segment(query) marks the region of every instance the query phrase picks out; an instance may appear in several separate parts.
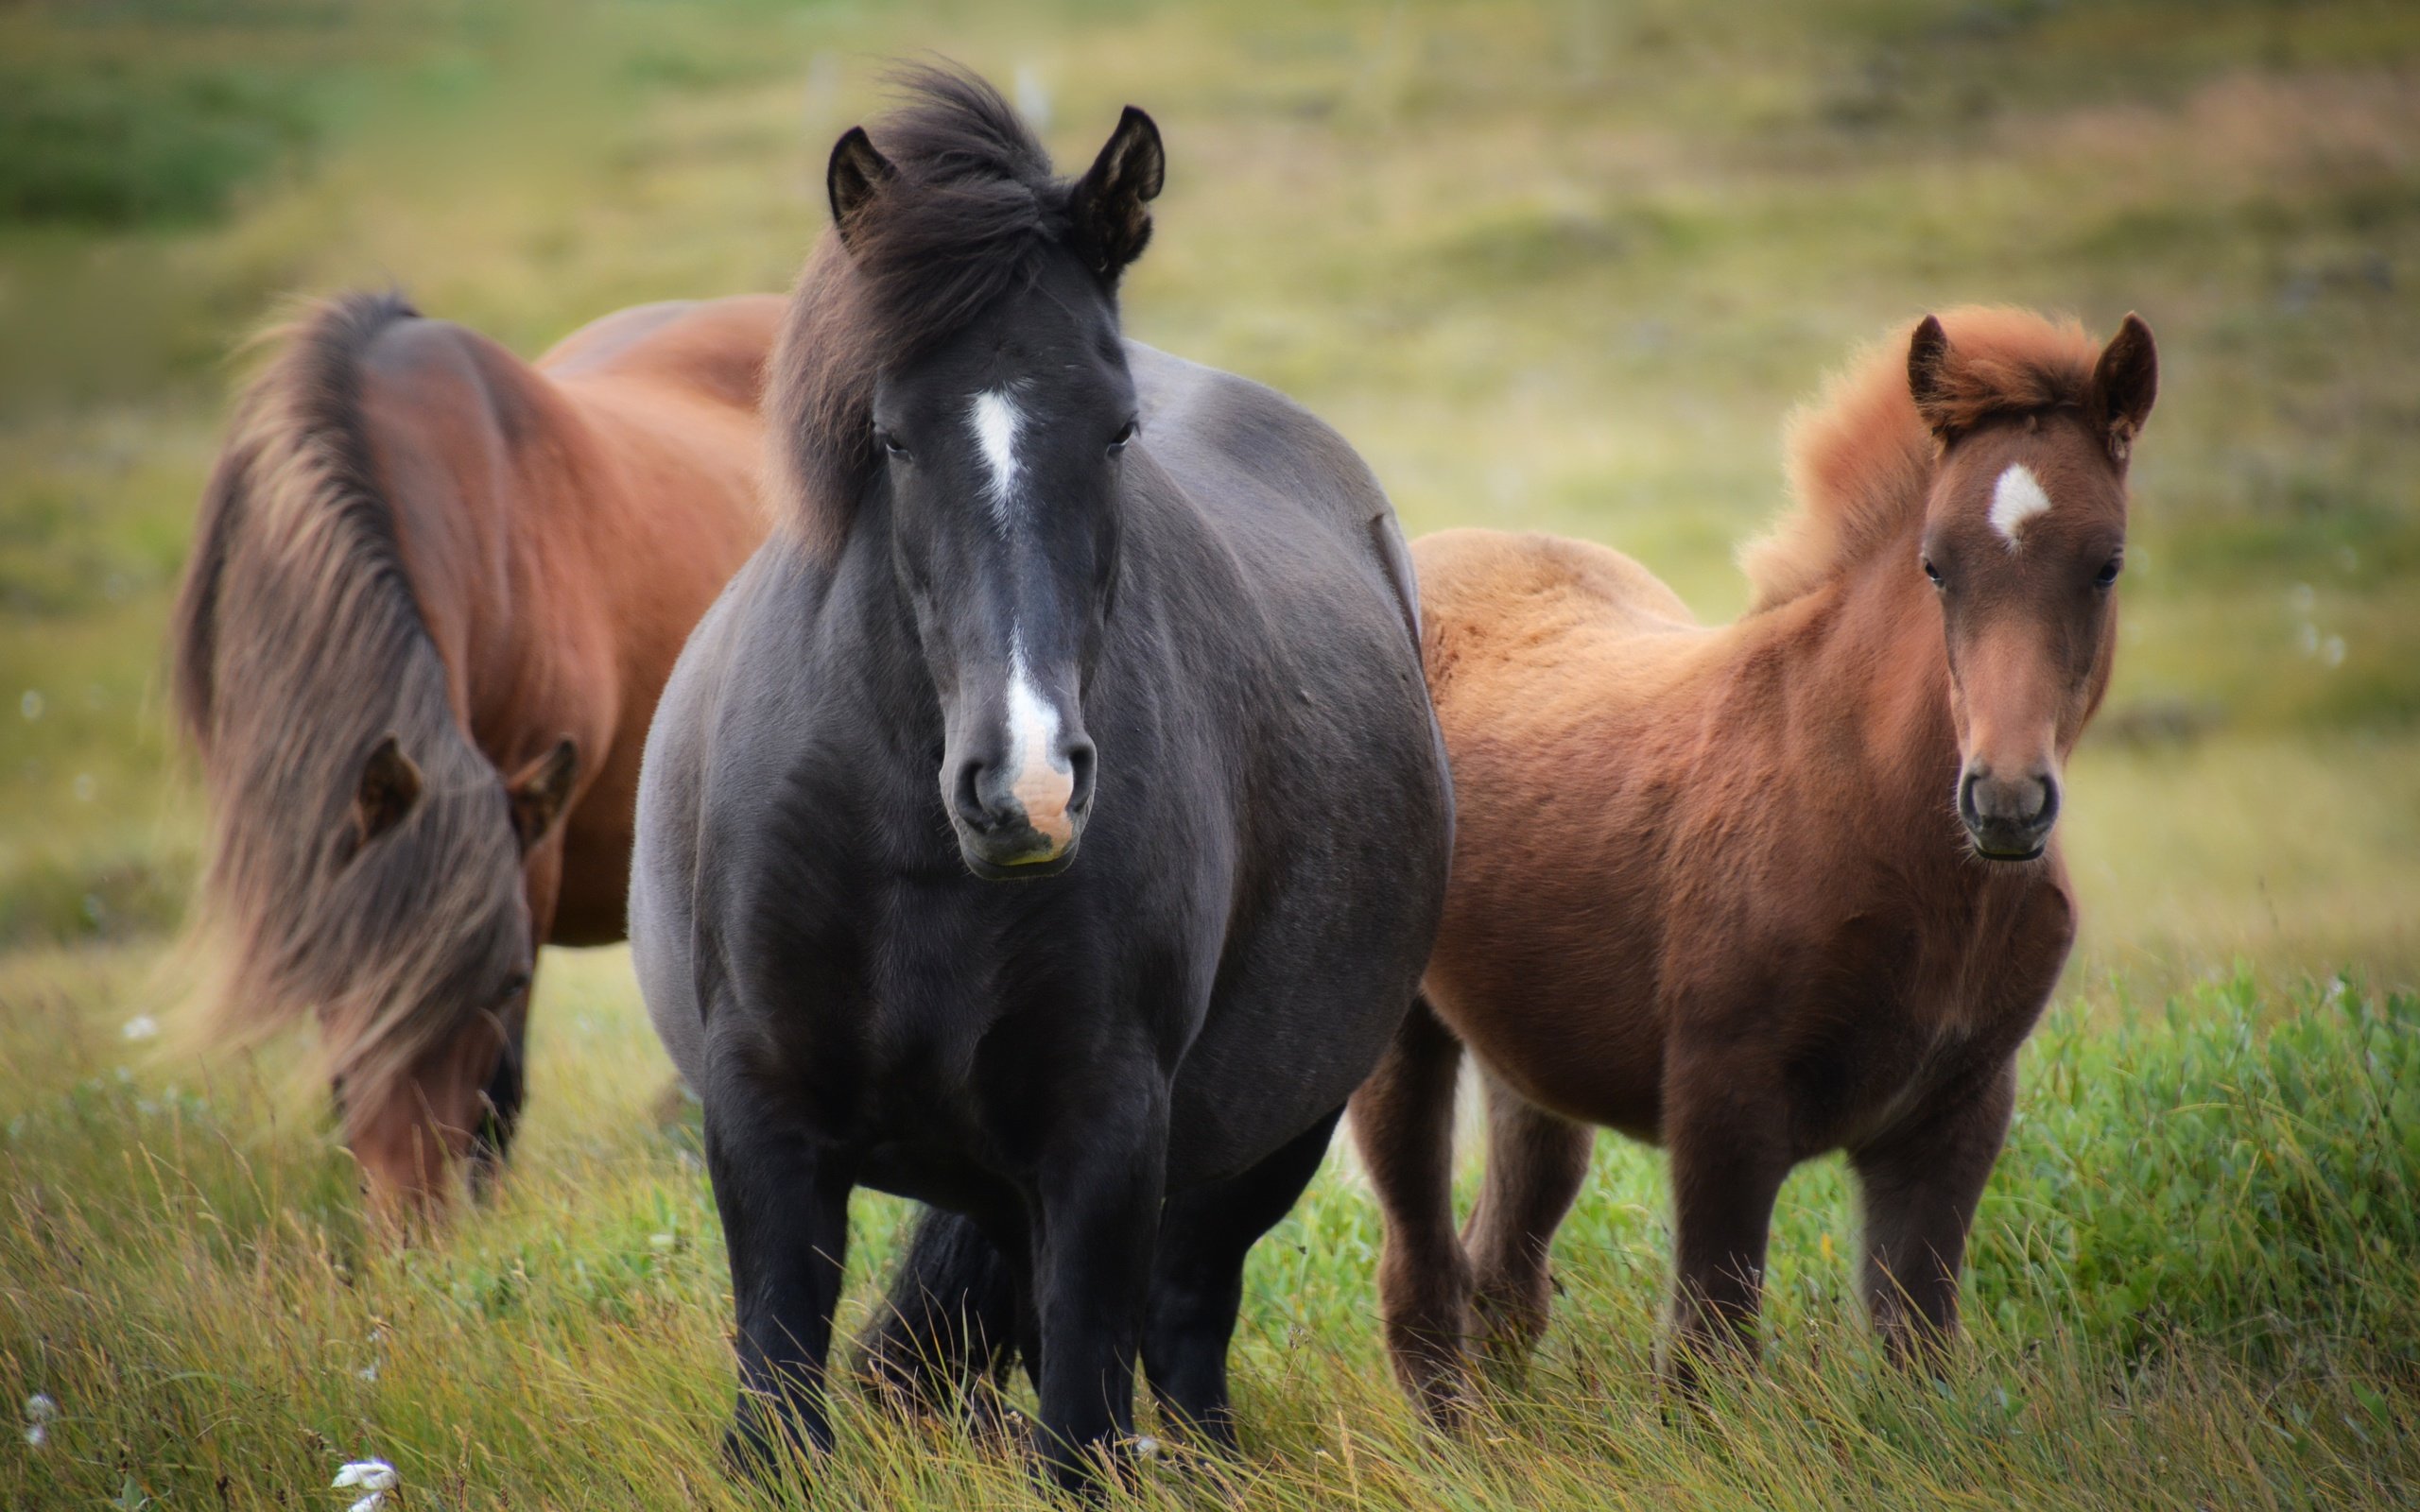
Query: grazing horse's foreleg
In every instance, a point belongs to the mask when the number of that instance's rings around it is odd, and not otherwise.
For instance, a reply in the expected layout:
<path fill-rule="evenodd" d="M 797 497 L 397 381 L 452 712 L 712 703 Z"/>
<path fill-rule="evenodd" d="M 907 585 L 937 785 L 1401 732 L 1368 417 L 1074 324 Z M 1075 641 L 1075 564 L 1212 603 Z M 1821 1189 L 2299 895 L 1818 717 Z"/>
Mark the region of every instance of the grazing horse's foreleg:
<path fill-rule="evenodd" d="M 1486 1081 L 1490 1143 L 1483 1185 L 1463 1236 L 1476 1274 L 1475 1303 L 1485 1347 L 1498 1366 L 1517 1365 L 1533 1347 L 1546 1329 L 1553 1295 L 1548 1253 L 1553 1236 L 1582 1188 L 1594 1142 L 1594 1130 L 1537 1108 L 1491 1074 Z"/>
<path fill-rule="evenodd" d="M 828 1450 L 833 1442 L 822 1384 L 834 1310 L 840 1293 L 851 1176 L 834 1150 L 821 1144 L 759 1091 L 752 1075 L 718 1075 L 705 1101 L 704 1140 L 709 1172 L 726 1239 L 737 1320 L 738 1400 L 724 1450 L 736 1469 L 755 1477 L 770 1475 L 784 1465 L 784 1443 L 793 1452 Z"/>
<path fill-rule="evenodd" d="M 1439 1428 L 1459 1424 L 1470 1402 L 1467 1355 L 1472 1285 L 1471 1265 L 1455 1228 L 1452 1204 L 1454 1097 L 1463 1047 L 1423 999 L 1417 999 L 1392 1044 L 1350 1104 L 1355 1139 L 1384 1214 L 1385 1237 L 1378 1280 L 1389 1355 L 1401 1384 Z"/>
<path fill-rule="evenodd" d="M 1033 1288 L 1039 1318 L 1039 1448 L 1051 1476 L 1066 1489 L 1087 1489 L 1105 1469 L 1116 1469 L 1121 1446 L 1132 1437 L 1134 1378 L 1163 1201 L 1167 1131 L 1166 1090 L 1153 1084 L 1146 1105 L 1067 1128 L 1041 1162 L 1040 1219 L 1034 1240 Z M 1104 1095 L 1132 1098 L 1137 1078 L 1117 1078 Z"/>
<path fill-rule="evenodd" d="M 1677 1060 L 1668 1077 L 1664 1131 L 1670 1154 L 1676 1221 L 1674 1314 L 1663 1365 L 1666 1380 L 1685 1390 L 1694 1383 L 1696 1365 L 1721 1356 L 1754 1356 L 1757 1351 L 1756 1327 L 1772 1209 L 1792 1163 L 1784 1096 L 1737 1066 L 1736 1055 Z"/>
<path fill-rule="evenodd" d="M 1240 1306 L 1245 1261 L 1253 1244 L 1288 1213 L 1319 1167 L 1341 1113 L 1341 1107 L 1261 1162 L 1234 1177 L 1197 1188 L 1169 1199 L 1164 1211 L 1143 1349 L 1146 1373 L 1166 1413 L 1188 1431 L 1229 1452 L 1237 1448 L 1226 1360 Z"/>
<path fill-rule="evenodd" d="M 1851 1154 L 1862 1188 L 1865 1221 L 1864 1289 L 1873 1321 L 1895 1360 L 1910 1364 L 1935 1355 L 1957 1332 L 1961 1267 L 1975 1209 L 2003 1143 L 2014 1099 L 2015 1073 L 2013 1058 L 1967 1088 L 1955 1104 Z"/>

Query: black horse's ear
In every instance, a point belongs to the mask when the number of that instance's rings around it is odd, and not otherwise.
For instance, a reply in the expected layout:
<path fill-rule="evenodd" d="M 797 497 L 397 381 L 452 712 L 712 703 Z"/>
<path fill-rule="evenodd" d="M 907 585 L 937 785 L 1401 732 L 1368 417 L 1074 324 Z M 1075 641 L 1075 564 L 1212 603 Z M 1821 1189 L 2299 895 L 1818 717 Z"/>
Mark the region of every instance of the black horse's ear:
<path fill-rule="evenodd" d="M 2152 407 L 2157 392 L 2157 358 L 2152 334 L 2138 315 L 2130 312 L 2096 364 L 2093 385 L 2095 402 L 2110 456 L 2121 467 L 2128 461 L 2133 442 Z"/>
<path fill-rule="evenodd" d="M 827 192 L 834 224 L 844 244 L 851 239 L 856 215 L 888 184 L 898 176 L 896 168 L 873 145 L 861 125 L 846 130 L 834 146 L 827 168 Z"/>
<path fill-rule="evenodd" d="M 566 734 L 545 754 L 518 771 L 507 783 L 512 824 L 522 850 L 526 853 L 544 838 L 564 811 L 574 789 L 579 765 L 577 742 Z"/>
<path fill-rule="evenodd" d="M 1950 350 L 1945 332 L 1937 317 L 1927 313 L 1911 335 L 1907 363 L 1910 391 L 1920 415 L 1935 436 L 1946 440 L 1954 427 L 1948 368 Z"/>
<path fill-rule="evenodd" d="M 1113 281 L 1143 252 L 1153 229 L 1146 205 L 1161 192 L 1165 175 L 1165 155 L 1159 131 L 1148 113 L 1129 105 L 1105 146 L 1072 192 L 1069 207 L 1078 244 L 1098 274 Z"/>
<path fill-rule="evenodd" d="M 355 850 L 392 829 L 407 816 L 419 799 L 423 786 L 422 775 L 414 763 L 401 751 L 398 737 L 390 731 L 369 753 L 358 781 L 351 813 Z"/>

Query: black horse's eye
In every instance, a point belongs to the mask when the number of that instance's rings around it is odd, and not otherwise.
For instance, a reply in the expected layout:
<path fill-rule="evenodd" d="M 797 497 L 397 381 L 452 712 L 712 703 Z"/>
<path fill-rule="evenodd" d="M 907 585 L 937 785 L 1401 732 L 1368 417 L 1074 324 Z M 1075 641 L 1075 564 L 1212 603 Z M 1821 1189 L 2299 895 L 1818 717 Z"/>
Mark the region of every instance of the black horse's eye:
<path fill-rule="evenodd" d="M 1134 439 L 1139 430 L 1139 421 L 1130 419 L 1113 438 L 1109 444 L 1108 450 L 1113 453 L 1120 452 Z"/>
<path fill-rule="evenodd" d="M 2099 570 L 2093 581 L 2097 588 L 2106 589 L 2114 585 L 2119 575 L 2122 564 L 2122 557 L 2113 557 Z"/>
<path fill-rule="evenodd" d="M 890 457 L 900 460 L 910 460 L 910 454 L 895 436 L 886 430 L 877 427 L 873 433 L 876 443 Z"/>
<path fill-rule="evenodd" d="M 1936 588 L 1944 586 L 1944 576 L 1928 557 L 1922 559 L 1923 570 L 1929 580 Z"/>

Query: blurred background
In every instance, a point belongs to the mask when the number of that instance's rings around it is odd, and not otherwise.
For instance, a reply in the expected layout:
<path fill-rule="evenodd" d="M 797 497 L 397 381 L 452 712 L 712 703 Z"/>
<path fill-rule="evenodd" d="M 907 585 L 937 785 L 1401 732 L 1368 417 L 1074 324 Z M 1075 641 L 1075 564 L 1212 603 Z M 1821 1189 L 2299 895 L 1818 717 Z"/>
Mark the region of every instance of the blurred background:
<path fill-rule="evenodd" d="M 2068 841 L 2085 912 L 2067 992 L 2120 1009 L 2214 973 L 2295 980 L 2342 971 L 2386 988 L 2420 976 L 2420 32 L 2410 5 L 2251 0 L 1437 4 L 997 5 L 523 0 L 22 0 L 0 8 L 0 993 L 19 998 L 76 961 L 147 958 L 180 919 L 200 827 L 163 710 L 164 612 L 243 361 L 236 350 L 290 295 L 388 284 L 530 355 L 578 324 L 630 302 L 785 286 L 824 219 L 820 173 L 833 136 L 879 106 L 883 60 L 929 48 L 982 69 L 1020 101 L 1066 167 L 1083 164 L 1129 100 L 1154 112 L 1171 155 L 1155 243 L 1127 286 L 1134 335 L 1288 389 L 1340 427 L 1372 460 L 1413 533 L 1459 524 L 1545 528 L 1601 540 L 1641 558 L 1710 618 L 1743 606 L 1732 552 L 1781 502 L 1779 430 L 1787 411 L 1858 344 L 1931 306 L 1985 300 L 2074 312 L 2099 334 L 2139 309 L 2160 336 L 2163 395 L 2141 448 L 2116 690 L 2071 772 Z"/>

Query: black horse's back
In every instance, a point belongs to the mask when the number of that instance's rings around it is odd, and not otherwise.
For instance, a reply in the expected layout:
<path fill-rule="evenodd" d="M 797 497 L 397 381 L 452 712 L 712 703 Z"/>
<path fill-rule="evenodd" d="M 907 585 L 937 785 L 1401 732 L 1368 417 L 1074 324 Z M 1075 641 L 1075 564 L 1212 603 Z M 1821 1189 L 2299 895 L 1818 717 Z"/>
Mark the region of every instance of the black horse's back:
<path fill-rule="evenodd" d="M 707 1152 L 731 1251 L 743 1393 L 734 1446 L 755 1464 L 782 1435 L 829 1441 L 821 1385 L 853 1186 L 873 1184 L 948 1210 L 920 1231 L 869 1348 L 875 1373 L 924 1397 L 1023 1348 L 1037 1369 L 1045 1453 L 1073 1482 L 1132 1429 L 1132 1375 L 1139 1356 L 1169 1413 L 1218 1442 L 1233 1438 L 1223 1364 L 1247 1250 L 1309 1180 L 1341 1105 L 1378 1057 L 1410 1000 L 1442 907 L 1450 827 L 1447 772 L 1422 681 L 1400 537 L 1370 471 L 1330 429 L 1270 390 L 1120 341 L 1115 282 L 1146 238 L 1161 172 L 1157 131 L 1132 110 L 1081 180 L 1054 180 L 1006 106 L 976 80 L 925 76 L 906 116 L 836 146 L 830 176 L 837 228 L 797 291 L 771 404 L 794 519 L 741 574 L 682 658 L 649 744 L 632 912 L 642 981 L 668 1048 L 705 1104 Z"/>

